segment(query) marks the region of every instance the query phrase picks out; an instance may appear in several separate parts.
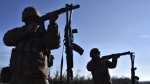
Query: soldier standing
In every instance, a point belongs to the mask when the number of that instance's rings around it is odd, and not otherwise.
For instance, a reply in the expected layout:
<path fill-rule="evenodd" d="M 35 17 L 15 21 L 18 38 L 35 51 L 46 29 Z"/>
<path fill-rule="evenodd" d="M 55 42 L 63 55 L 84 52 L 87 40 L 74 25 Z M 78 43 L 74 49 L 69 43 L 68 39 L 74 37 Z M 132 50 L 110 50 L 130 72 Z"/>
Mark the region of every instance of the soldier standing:
<path fill-rule="evenodd" d="M 22 21 L 29 26 L 17 27 L 15 28 L 6 32 L 3 39 L 5 45 L 8 46 L 12 46 L 16 47 L 12 49 L 9 68 L 12 73 L 11 79 L 10 80 L 10 84 L 49 84 L 48 79 L 48 67 L 49 59 L 48 61 L 50 54 L 50 50 L 57 49 L 60 47 L 60 32 L 57 24 L 56 21 L 58 19 L 59 15 L 56 13 L 51 13 L 49 16 L 49 24 L 47 30 L 40 25 L 36 23 L 30 23 L 34 20 L 40 17 L 42 17 L 41 16 L 38 10 L 34 7 L 30 6 L 25 8 L 22 13 Z"/>
<path fill-rule="evenodd" d="M 91 71 L 93 79 L 94 84 L 112 84 L 111 78 L 109 72 L 108 68 L 112 69 L 110 68 L 115 68 L 117 64 L 117 62 L 118 56 L 114 56 L 114 59 L 113 57 L 112 62 L 108 61 L 109 60 L 101 59 L 100 56 L 100 52 L 98 48 L 93 48 L 92 50 L 91 48 L 90 54 L 90 58 L 91 56 L 92 60 L 88 62 L 87 66 L 86 66 L 88 71 Z"/>

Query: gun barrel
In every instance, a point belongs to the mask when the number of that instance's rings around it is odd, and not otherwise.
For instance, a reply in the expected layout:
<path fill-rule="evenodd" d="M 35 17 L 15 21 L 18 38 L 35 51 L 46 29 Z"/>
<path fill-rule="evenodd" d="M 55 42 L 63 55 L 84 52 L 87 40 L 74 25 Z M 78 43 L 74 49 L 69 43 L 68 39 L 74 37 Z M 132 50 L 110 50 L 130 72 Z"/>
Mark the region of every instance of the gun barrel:
<path fill-rule="evenodd" d="M 44 21 L 49 19 L 49 14 L 55 12 L 59 14 L 65 13 L 66 11 L 66 7 L 62 8 L 58 10 L 56 10 L 52 12 L 50 12 L 45 15 L 43 15 L 41 19 L 40 18 L 40 22 L 42 19 Z M 68 8 L 68 11 L 76 9 L 80 7 L 80 5 L 74 5 L 76 6 L 72 6 L 72 8 Z"/>
<path fill-rule="evenodd" d="M 45 14 L 47 15 L 44 15 L 32 21 L 31 23 L 36 23 L 40 24 L 41 21 L 44 21 L 49 20 L 49 14 L 56 12 L 56 13 L 61 14 L 66 12 L 66 7 L 64 7 L 62 8 L 58 10 L 57 10 L 50 12 Z M 68 11 L 76 9 L 80 7 L 80 5 L 76 5 L 72 6 L 72 8 L 68 8 Z M 25 27 L 29 25 L 27 25 L 22 26 Z"/>
<path fill-rule="evenodd" d="M 100 57 L 103 59 L 109 59 L 113 58 L 114 55 L 118 55 L 118 56 L 131 54 L 134 52 L 126 51 L 128 52 L 119 53 L 108 55 Z"/>
<path fill-rule="evenodd" d="M 123 55 L 127 55 L 132 53 L 134 52 L 126 51 L 128 52 L 119 53 L 117 54 Z"/>

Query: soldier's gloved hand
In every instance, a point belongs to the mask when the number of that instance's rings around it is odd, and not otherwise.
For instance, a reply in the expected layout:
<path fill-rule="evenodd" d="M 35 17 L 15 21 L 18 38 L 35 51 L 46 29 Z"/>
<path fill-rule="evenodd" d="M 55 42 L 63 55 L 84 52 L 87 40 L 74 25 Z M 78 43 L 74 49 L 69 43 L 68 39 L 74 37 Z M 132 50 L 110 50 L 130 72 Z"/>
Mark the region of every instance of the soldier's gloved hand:
<path fill-rule="evenodd" d="M 39 25 L 35 23 L 32 23 L 28 25 L 26 29 L 26 31 L 30 33 L 35 32 L 36 32 L 36 31 L 39 27 Z"/>
<path fill-rule="evenodd" d="M 50 13 L 50 15 L 49 13 L 50 23 L 55 23 L 59 16 L 59 14 L 55 12 L 54 13 Z"/>

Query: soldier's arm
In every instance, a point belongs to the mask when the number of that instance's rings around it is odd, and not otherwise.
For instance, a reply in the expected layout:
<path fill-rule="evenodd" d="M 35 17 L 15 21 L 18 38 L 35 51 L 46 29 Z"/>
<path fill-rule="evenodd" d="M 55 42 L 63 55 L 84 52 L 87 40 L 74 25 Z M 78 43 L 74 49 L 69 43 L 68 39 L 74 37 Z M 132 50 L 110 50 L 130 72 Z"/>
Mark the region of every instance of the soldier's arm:
<path fill-rule="evenodd" d="M 117 59 L 112 59 L 112 62 L 108 61 L 106 61 L 106 64 L 108 68 L 115 68 L 117 64 Z"/>
<path fill-rule="evenodd" d="M 46 49 L 53 50 L 51 49 L 56 49 L 60 47 L 60 31 L 58 26 L 57 23 L 52 23 L 54 24 L 50 24 L 49 23 L 48 28 L 43 37 L 43 42 L 46 48 Z"/>
<path fill-rule="evenodd" d="M 26 38 L 26 37 L 28 34 L 29 33 L 25 31 L 25 28 L 20 27 L 16 27 L 18 28 L 15 28 L 6 32 L 3 38 L 3 41 L 6 46 L 16 46 L 17 43 L 25 38 Z"/>
<path fill-rule="evenodd" d="M 99 67 L 100 67 L 101 64 L 100 61 L 99 61 L 92 63 L 93 62 L 88 62 L 87 66 L 86 67 L 88 71 L 91 71 L 97 69 Z"/>

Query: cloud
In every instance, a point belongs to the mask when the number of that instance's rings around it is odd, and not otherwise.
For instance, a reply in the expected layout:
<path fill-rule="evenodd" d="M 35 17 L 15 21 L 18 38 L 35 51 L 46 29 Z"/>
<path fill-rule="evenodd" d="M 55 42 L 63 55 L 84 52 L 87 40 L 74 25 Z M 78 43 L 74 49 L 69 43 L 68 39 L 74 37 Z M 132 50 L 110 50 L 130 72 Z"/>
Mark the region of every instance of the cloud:
<path fill-rule="evenodd" d="M 141 38 L 148 38 L 150 36 L 146 35 L 142 35 L 137 37 Z"/>

